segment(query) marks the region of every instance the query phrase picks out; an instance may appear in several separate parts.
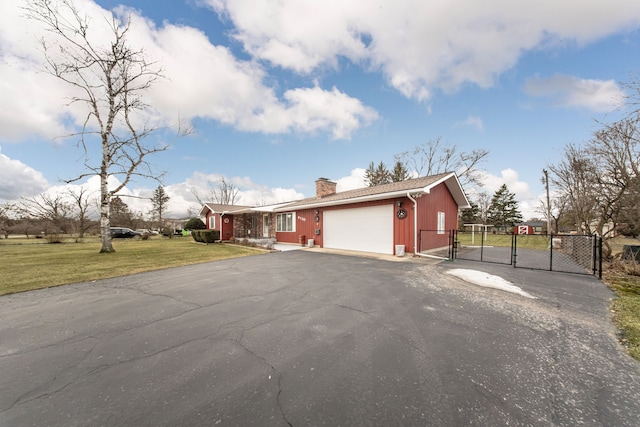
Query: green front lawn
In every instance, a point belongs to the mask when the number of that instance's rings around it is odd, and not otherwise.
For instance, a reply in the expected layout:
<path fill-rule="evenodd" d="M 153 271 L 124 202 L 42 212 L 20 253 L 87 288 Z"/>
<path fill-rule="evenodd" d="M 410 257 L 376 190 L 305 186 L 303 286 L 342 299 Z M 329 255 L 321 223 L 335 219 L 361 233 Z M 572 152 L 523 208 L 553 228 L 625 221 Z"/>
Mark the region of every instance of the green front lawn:
<path fill-rule="evenodd" d="M 114 240 L 113 246 L 116 252 L 108 254 L 99 254 L 100 244 L 96 238 L 90 238 L 84 243 L 43 244 L 43 239 L 9 239 L 0 241 L 0 295 L 74 283 L 90 281 L 148 271 L 263 253 L 263 250 L 247 247 L 223 244 L 212 244 L 208 245 L 196 244 L 191 237 L 179 237 L 174 239 L 158 238 L 146 240 Z"/>

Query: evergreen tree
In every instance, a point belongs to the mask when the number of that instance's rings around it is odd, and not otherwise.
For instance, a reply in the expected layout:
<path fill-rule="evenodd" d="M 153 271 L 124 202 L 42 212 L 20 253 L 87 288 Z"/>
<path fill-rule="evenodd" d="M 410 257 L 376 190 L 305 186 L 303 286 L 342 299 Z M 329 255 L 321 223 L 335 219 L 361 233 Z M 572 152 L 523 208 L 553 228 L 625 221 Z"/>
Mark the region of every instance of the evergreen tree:
<path fill-rule="evenodd" d="M 365 180 L 370 187 L 385 184 L 392 182 L 391 179 L 391 175 L 387 168 L 385 164 L 381 161 L 376 167 L 372 161 L 365 172 Z"/>
<path fill-rule="evenodd" d="M 152 198 L 151 196 L 151 200 L 153 207 L 151 213 L 153 217 L 157 219 L 162 227 L 163 214 L 167 213 L 167 208 L 170 197 L 166 193 L 162 186 L 158 186 L 156 190 L 155 189 Z"/>
<path fill-rule="evenodd" d="M 116 196 L 111 200 L 110 207 L 110 222 L 113 226 L 124 227 L 132 227 L 132 222 L 133 216 L 128 206 L 120 197 Z"/>
<path fill-rule="evenodd" d="M 375 177 L 374 179 L 375 173 L 375 166 L 373 160 L 369 165 L 365 172 L 364 177 L 364 179 L 368 186 L 374 186 L 373 181 L 374 183 Z"/>
<path fill-rule="evenodd" d="M 475 224 L 479 223 L 480 219 L 480 210 L 478 204 L 474 203 L 475 202 L 470 202 L 471 207 L 466 209 L 462 209 L 460 216 L 460 221 L 459 221 L 461 229 L 463 228 L 464 224 Z"/>
<path fill-rule="evenodd" d="M 498 228 L 512 228 L 514 225 L 523 221 L 523 217 L 519 210 L 518 203 L 515 199 L 515 194 L 510 192 L 504 183 L 493 195 L 488 211 L 487 216 L 488 223 L 493 225 Z"/>
<path fill-rule="evenodd" d="M 397 157 L 393 169 L 390 174 L 390 178 L 391 182 L 400 182 L 409 179 L 409 173 L 404 163 Z"/>

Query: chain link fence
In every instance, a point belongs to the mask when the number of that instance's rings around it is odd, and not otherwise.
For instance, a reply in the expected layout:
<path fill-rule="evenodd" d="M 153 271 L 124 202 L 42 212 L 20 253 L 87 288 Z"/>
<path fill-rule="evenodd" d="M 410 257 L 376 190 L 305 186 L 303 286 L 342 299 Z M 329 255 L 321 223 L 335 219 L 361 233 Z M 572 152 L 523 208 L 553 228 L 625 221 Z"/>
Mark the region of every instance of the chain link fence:
<path fill-rule="evenodd" d="M 445 233 L 425 230 L 420 230 L 420 252 L 428 254 L 432 254 L 443 258 L 468 260 L 503 264 L 517 267 L 562 272 L 584 274 L 602 275 L 602 240 L 599 236 L 575 235 L 551 235 L 501 234 L 484 231 L 466 232 L 453 230 Z M 450 247 L 445 248 L 446 241 Z"/>
<path fill-rule="evenodd" d="M 425 255 L 446 259 L 453 259 L 453 251 L 455 240 L 455 230 L 441 231 L 443 230 L 420 230 L 419 235 L 419 252 Z"/>

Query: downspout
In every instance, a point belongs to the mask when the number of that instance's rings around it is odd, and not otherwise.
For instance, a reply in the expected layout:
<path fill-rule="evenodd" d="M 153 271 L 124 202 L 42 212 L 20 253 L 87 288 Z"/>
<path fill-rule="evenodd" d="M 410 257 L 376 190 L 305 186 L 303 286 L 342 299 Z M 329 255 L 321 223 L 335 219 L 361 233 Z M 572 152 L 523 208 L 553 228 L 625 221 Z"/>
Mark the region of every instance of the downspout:
<path fill-rule="evenodd" d="M 417 204 L 417 200 L 413 198 L 409 192 L 407 192 L 407 197 L 413 202 L 414 206 L 413 212 L 414 228 L 414 251 L 414 255 L 420 256 L 420 255 L 417 249 L 417 208 L 418 210 Z"/>
<path fill-rule="evenodd" d="M 447 258 L 444 258 L 433 255 L 423 254 L 418 251 L 417 244 L 418 239 L 417 238 L 417 232 L 418 234 L 417 225 L 417 213 L 418 208 L 417 204 L 417 200 L 413 198 L 409 192 L 407 192 L 407 197 L 413 202 L 414 206 L 414 211 L 413 215 L 414 221 L 414 256 L 443 260 L 447 260 Z"/>

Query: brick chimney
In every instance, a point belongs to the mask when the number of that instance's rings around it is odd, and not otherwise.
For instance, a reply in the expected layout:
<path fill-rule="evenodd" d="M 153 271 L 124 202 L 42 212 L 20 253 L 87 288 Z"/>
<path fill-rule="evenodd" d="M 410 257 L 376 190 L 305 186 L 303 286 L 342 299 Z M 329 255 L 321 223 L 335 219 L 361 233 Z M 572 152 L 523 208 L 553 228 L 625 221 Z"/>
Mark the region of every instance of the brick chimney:
<path fill-rule="evenodd" d="M 336 189 L 337 183 L 333 182 L 326 178 L 319 178 L 315 181 L 316 187 L 316 197 L 323 197 L 331 195 L 336 193 Z"/>

